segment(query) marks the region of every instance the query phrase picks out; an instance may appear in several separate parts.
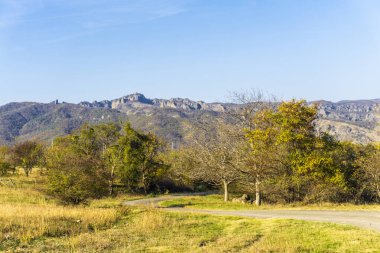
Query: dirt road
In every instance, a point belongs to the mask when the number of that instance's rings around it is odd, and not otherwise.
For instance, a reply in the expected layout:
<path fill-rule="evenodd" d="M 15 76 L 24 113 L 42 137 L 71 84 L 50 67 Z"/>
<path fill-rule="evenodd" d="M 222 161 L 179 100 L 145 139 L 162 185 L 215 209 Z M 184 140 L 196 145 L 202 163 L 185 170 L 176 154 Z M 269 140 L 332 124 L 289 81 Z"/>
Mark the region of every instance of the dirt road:
<path fill-rule="evenodd" d="M 380 232 L 380 211 L 350 211 L 310 210 L 205 210 L 174 207 L 176 208 L 163 208 L 168 211 L 186 212 L 215 215 L 234 216 L 257 218 L 284 218 L 304 220 L 314 221 L 329 222 L 358 226 L 359 227 L 375 230 Z M 185 195 L 173 195 L 154 198 L 137 200 L 124 202 L 125 205 L 131 205 L 129 206 L 140 205 L 158 207 L 158 203 L 162 201 L 183 197 Z"/>

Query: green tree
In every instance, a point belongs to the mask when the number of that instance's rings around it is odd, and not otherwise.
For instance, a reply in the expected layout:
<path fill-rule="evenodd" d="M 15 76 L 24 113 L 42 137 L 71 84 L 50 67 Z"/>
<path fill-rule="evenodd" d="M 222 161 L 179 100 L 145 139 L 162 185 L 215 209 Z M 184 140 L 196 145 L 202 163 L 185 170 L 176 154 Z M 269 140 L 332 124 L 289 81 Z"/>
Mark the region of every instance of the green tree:
<path fill-rule="evenodd" d="M 3 176 L 9 173 L 9 172 L 13 172 L 15 171 L 15 167 L 13 163 L 12 154 L 11 150 L 9 147 L 5 146 L 0 146 L 0 176 Z"/>
<path fill-rule="evenodd" d="M 120 127 L 112 122 L 107 124 L 102 124 L 94 126 L 95 131 L 97 136 L 97 141 L 101 143 L 102 148 L 101 153 L 101 158 L 104 162 L 104 167 L 105 165 L 108 175 L 108 189 L 109 195 L 114 195 L 114 186 L 116 178 L 116 174 L 117 170 L 121 167 L 122 163 L 122 151 L 120 147 L 117 142 L 120 137 Z"/>
<path fill-rule="evenodd" d="M 73 134 L 68 136 L 56 139 L 53 146 L 48 150 L 47 161 L 49 181 L 49 189 L 50 193 L 59 199 L 64 203 L 75 204 L 79 204 L 85 202 L 91 198 L 99 198 L 108 194 L 108 185 L 109 175 L 102 159 L 103 148 L 103 144 L 100 140 L 96 128 L 86 125 Z"/>
<path fill-rule="evenodd" d="M 260 204 L 260 185 L 264 184 L 279 197 L 289 201 L 313 201 L 330 200 L 348 189 L 346 181 L 349 167 L 343 167 L 338 158 L 339 143 L 326 133 L 317 133 L 314 122 L 317 118 L 317 109 L 315 105 L 309 105 L 304 101 L 283 102 L 275 109 L 265 109 L 256 113 L 252 119 L 251 128 L 246 130 L 246 136 L 249 143 L 249 152 L 247 158 L 246 174 L 250 180 L 254 182 L 255 186 L 257 204 Z"/>
<path fill-rule="evenodd" d="M 14 156 L 14 160 L 15 164 L 23 169 L 27 177 L 28 176 L 29 176 L 32 171 L 33 168 L 39 165 L 43 162 L 44 154 L 44 147 L 39 143 L 35 141 L 24 141 L 26 142 L 22 142 L 15 144 L 12 150 Z"/>
<path fill-rule="evenodd" d="M 120 157 L 119 153 L 121 150 L 123 159 L 118 173 L 123 183 L 131 190 L 136 190 L 141 187 L 146 194 L 149 191 L 162 171 L 165 170 L 166 166 L 160 157 L 160 153 L 163 149 L 163 145 L 155 135 L 151 134 L 147 134 L 141 133 L 133 129 L 130 124 L 126 124 L 124 128 L 124 133 L 120 138 L 118 142 L 118 150 L 112 153 L 117 157 Z"/>
<path fill-rule="evenodd" d="M 115 180 L 117 179 L 118 172 L 122 171 L 123 165 L 123 151 L 121 147 L 121 146 L 116 143 L 108 147 L 105 151 L 103 155 L 104 162 L 109 174 L 109 178 L 108 189 L 109 195 L 113 195 L 114 193 Z"/>
<path fill-rule="evenodd" d="M 366 150 L 366 154 L 360 157 L 358 163 L 361 168 L 361 174 L 362 178 L 361 182 L 364 189 L 371 194 L 369 195 L 374 197 L 375 201 L 380 202 L 380 145 L 369 145 Z"/>
<path fill-rule="evenodd" d="M 258 111 L 252 118 L 251 127 L 246 129 L 246 138 L 249 143 L 247 150 L 243 172 L 246 176 L 247 181 L 254 184 L 256 194 L 255 203 L 257 205 L 261 205 L 261 197 L 262 193 L 261 186 L 268 178 L 272 178 L 276 175 L 279 164 L 281 154 L 279 145 L 277 145 L 276 140 L 278 136 L 278 126 L 275 121 L 276 113 L 271 109 L 265 109 Z"/>
<path fill-rule="evenodd" d="M 301 201 L 306 193 L 307 181 L 305 174 L 305 169 L 313 163 L 311 159 L 316 143 L 316 138 L 315 121 L 317 117 L 317 110 L 315 106 L 310 106 L 303 100 L 299 101 L 293 100 L 289 102 L 284 102 L 279 105 L 275 118 L 278 125 L 278 134 L 276 142 L 279 145 L 283 146 L 284 157 L 282 169 L 285 192 L 287 192 L 286 197 L 288 201 Z"/>
<path fill-rule="evenodd" d="M 338 152 L 340 145 L 333 137 L 325 133 L 323 133 L 315 138 L 315 145 L 312 151 L 306 154 L 305 154 L 303 163 L 298 165 L 296 176 L 302 180 L 301 184 L 301 188 L 303 192 L 299 193 L 298 200 L 302 200 L 306 202 L 325 201 L 340 201 L 343 196 L 348 189 L 348 185 L 346 181 L 347 172 L 341 160 L 336 154 L 340 153 L 343 157 L 344 153 Z"/>

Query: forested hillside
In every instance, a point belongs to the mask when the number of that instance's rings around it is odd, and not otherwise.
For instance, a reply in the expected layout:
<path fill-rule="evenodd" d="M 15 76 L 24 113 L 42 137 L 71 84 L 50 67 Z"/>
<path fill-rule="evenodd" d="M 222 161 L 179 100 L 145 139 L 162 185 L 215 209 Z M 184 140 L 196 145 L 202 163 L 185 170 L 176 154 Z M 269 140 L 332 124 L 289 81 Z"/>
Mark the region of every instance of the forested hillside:
<path fill-rule="evenodd" d="M 80 127 L 83 123 L 120 122 L 130 121 L 135 128 L 156 134 L 167 141 L 178 145 L 191 135 L 191 127 L 200 121 L 205 122 L 214 120 L 237 105 L 236 104 L 222 103 L 207 103 L 200 101 L 196 102 L 188 99 L 177 98 L 168 100 L 162 99 L 148 99 L 144 95 L 136 93 L 115 100 L 96 102 L 82 102 L 78 104 L 62 103 L 55 102 L 47 104 L 30 102 L 22 103 L 11 103 L 0 107 L 0 144 L 7 144 L 18 140 L 35 139 L 50 142 L 56 137 L 67 134 Z M 344 101 L 336 103 L 324 101 L 315 101 L 319 106 L 319 118 L 316 123 L 319 130 L 329 133 L 341 140 L 345 140 L 363 144 L 380 141 L 379 125 L 380 115 L 380 100 L 361 100 L 359 101 Z"/>

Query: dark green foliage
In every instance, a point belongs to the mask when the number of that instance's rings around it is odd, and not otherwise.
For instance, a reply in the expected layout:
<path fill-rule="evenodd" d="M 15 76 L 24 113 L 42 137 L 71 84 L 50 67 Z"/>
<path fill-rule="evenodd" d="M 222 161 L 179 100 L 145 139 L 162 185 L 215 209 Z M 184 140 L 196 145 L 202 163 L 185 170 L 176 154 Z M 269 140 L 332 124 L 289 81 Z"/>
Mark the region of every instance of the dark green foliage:
<path fill-rule="evenodd" d="M 4 176 L 13 171 L 14 171 L 14 166 L 13 166 L 8 162 L 4 161 L 0 161 L 0 176 Z"/>
<path fill-rule="evenodd" d="M 108 174 L 101 156 L 103 151 L 105 142 L 102 142 L 99 134 L 96 128 L 85 125 L 75 133 L 66 137 L 59 138 L 54 141 L 54 145 L 50 149 L 47 157 L 47 161 L 49 180 L 49 185 L 50 193 L 65 203 L 80 204 L 90 198 L 99 198 L 108 194 Z"/>
<path fill-rule="evenodd" d="M 124 135 L 119 139 L 118 144 L 121 148 L 122 156 L 122 162 L 119 170 L 118 171 L 121 180 L 129 190 L 134 191 L 141 189 L 146 193 L 151 190 L 160 174 L 164 173 L 166 166 L 160 158 L 159 155 L 162 148 L 162 145 L 158 139 L 152 134 L 144 134 L 134 130 L 128 123 L 124 129 Z"/>
<path fill-rule="evenodd" d="M 53 145 L 48 152 L 47 161 L 49 180 L 50 193 L 58 198 L 65 203 L 77 204 L 82 203 L 91 198 L 98 198 L 108 195 L 114 194 L 114 186 L 116 181 L 123 183 L 124 187 L 131 191 L 137 191 L 141 189 L 147 194 L 153 187 L 156 181 L 164 170 L 165 166 L 159 158 L 159 153 L 162 145 L 154 135 L 140 133 L 131 128 L 128 123 L 124 129 L 124 133 L 120 135 L 120 128 L 112 123 L 92 126 L 85 125 L 73 134 L 56 139 Z"/>
<path fill-rule="evenodd" d="M 375 201 L 380 202 L 380 145 L 367 145 L 366 147 L 361 149 L 361 156 L 358 158 L 356 163 L 358 167 L 355 177 L 360 183 L 360 185 L 357 185 L 357 195 L 359 195 L 360 199 L 364 199 L 369 202 Z"/>
<path fill-rule="evenodd" d="M 14 166 L 12 157 L 13 157 L 11 150 L 9 147 L 5 146 L 1 147 L 0 145 L 0 176 L 4 176 L 11 172 L 14 172 L 15 170 L 15 166 Z"/>

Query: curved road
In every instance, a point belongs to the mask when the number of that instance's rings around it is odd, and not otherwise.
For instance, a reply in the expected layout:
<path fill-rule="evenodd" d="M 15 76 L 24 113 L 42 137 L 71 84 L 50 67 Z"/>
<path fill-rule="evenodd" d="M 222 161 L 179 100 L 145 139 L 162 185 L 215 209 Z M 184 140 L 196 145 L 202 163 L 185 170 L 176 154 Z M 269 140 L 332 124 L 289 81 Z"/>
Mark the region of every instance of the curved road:
<path fill-rule="evenodd" d="M 306 220 L 312 221 L 329 222 L 357 226 L 363 228 L 371 229 L 380 232 L 380 211 L 345 211 L 317 210 L 205 210 L 174 207 L 176 208 L 163 208 L 168 211 L 185 212 L 216 215 L 248 217 L 255 218 L 282 218 Z M 133 206 L 142 205 L 155 207 L 159 207 L 158 203 L 162 201 L 183 197 L 189 195 L 172 195 L 168 196 L 130 201 L 123 202 L 126 205 Z"/>

